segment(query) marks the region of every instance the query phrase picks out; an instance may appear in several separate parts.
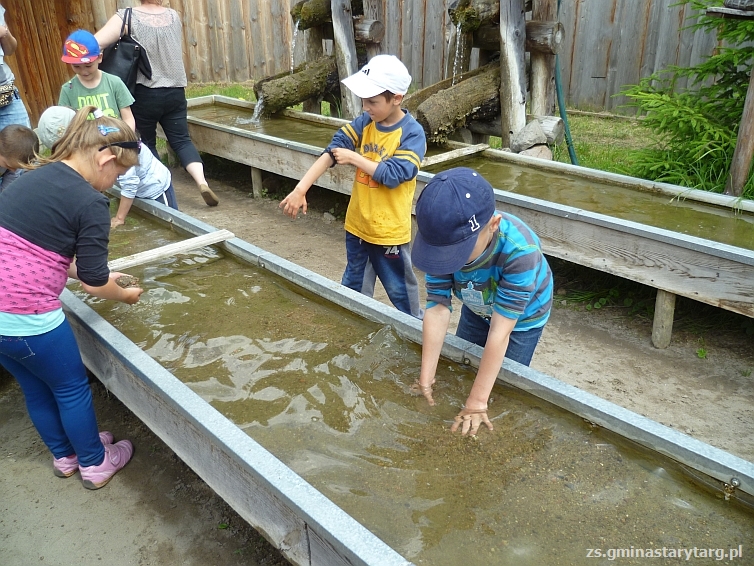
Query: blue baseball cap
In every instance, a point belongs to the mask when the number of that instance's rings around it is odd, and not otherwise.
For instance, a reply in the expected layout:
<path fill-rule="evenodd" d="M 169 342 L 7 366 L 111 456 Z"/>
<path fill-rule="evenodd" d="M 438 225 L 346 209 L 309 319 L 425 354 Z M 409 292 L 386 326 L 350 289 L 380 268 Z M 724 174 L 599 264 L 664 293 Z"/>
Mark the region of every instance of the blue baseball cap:
<path fill-rule="evenodd" d="M 62 62 L 74 64 L 87 64 L 96 60 L 101 53 L 99 45 L 94 35 L 87 31 L 79 29 L 70 34 L 63 44 Z"/>
<path fill-rule="evenodd" d="M 481 230 L 493 216 L 495 211 L 495 199 L 493 186 L 477 172 L 470 168 L 458 167 L 436 174 L 424 188 L 416 203 L 415 213 L 418 230 L 411 251 L 412 259 L 415 266 L 426 273 L 437 275 L 449 274 L 458 271 L 467 263 Z"/>

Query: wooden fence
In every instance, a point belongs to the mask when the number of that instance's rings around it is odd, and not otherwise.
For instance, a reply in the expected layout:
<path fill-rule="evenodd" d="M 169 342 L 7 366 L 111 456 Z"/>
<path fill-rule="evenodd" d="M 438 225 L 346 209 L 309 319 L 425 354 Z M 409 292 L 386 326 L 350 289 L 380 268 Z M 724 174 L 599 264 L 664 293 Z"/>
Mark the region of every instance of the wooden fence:
<path fill-rule="evenodd" d="M 689 66 L 708 56 L 716 46 L 715 36 L 690 29 L 692 12 L 688 6 L 675 6 L 676 0 L 563 0 L 559 15 L 566 32 L 566 40 L 560 56 L 561 74 L 567 105 L 581 109 L 619 111 L 622 100 L 614 97 L 624 85 L 636 84 L 640 78 L 672 65 Z M 294 29 L 289 12 L 294 0 L 164 0 L 181 14 L 184 27 L 184 58 L 190 82 L 241 82 L 258 79 L 290 69 Z M 21 91 L 35 121 L 41 110 L 57 100 L 60 84 L 70 76 L 70 70 L 59 61 L 60 46 L 66 35 L 77 28 L 98 29 L 119 8 L 140 3 L 136 0 L 1 0 L 8 11 L 8 21 L 19 42 L 18 54 L 7 59 L 18 76 Z M 363 0 L 367 16 L 384 21 L 386 30 L 380 51 L 398 55 L 410 69 L 416 87 L 428 86 L 442 80 L 450 57 L 449 42 L 453 29 L 447 11 L 450 0 Z M 304 59 L 303 33 L 297 33 L 293 60 L 296 65 Z"/>

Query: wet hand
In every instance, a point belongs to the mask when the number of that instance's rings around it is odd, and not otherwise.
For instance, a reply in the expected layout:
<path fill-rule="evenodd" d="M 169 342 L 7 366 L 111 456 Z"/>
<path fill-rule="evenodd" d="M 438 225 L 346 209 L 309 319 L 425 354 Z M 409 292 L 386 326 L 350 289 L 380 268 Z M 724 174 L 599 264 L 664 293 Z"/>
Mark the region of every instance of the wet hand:
<path fill-rule="evenodd" d="M 132 305 L 138 302 L 140 298 L 140 295 L 145 291 L 139 287 L 130 287 L 123 290 L 123 297 L 121 302 Z"/>
<path fill-rule="evenodd" d="M 427 399 L 429 406 L 435 406 L 435 402 L 433 398 L 433 387 L 436 381 L 437 380 L 433 379 L 430 384 L 426 385 L 421 384 L 420 380 L 417 380 L 411 385 L 410 390 L 412 394 L 418 395 L 422 395 Z"/>
<path fill-rule="evenodd" d="M 303 194 L 296 188 L 280 202 L 279 206 L 287 216 L 296 219 L 299 209 L 302 209 L 302 213 L 305 215 L 308 209 L 308 206 L 305 195 L 305 191 Z"/>
<path fill-rule="evenodd" d="M 451 432 L 456 432 L 460 426 L 462 435 L 476 436 L 476 435 L 481 424 L 484 423 L 490 431 L 494 429 L 487 415 L 487 409 L 481 409 L 477 410 L 465 408 L 464 407 L 454 419 L 454 423 L 451 427 Z"/>
<path fill-rule="evenodd" d="M 126 224 L 124 220 L 121 220 L 115 217 L 114 216 L 111 220 L 111 228 L 114 228 L 118 226 Z"/>

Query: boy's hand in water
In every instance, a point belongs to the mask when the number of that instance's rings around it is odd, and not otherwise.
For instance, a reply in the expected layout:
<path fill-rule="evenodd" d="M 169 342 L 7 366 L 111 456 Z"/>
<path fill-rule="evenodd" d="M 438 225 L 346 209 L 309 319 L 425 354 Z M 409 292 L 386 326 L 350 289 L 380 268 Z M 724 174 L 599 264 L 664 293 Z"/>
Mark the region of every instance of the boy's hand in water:
<path fill-rule="evenodd" d="M 414 383 L 410 388 L 411 393 L 417 395 L 423 395 L 427 400 L 429 405 L 433 406 L 436 404 L 433 398 L 433 387 L 436 381 L 434 378 L 428 385 L 422 385 L 418 379 Z"/>
<path fill-rule="evenodd" d="M 476 436 L 479 428 L 483 422 L 489 430 L 493 430 L 493 426 L 489 420 L 487 413 L 487 409 L 476 410 L 465 408 L 454 418 L 454 423 L 451 428 L 451 432 L 456 432 L 460 426 L 463 437 L 465 435 Z"/>

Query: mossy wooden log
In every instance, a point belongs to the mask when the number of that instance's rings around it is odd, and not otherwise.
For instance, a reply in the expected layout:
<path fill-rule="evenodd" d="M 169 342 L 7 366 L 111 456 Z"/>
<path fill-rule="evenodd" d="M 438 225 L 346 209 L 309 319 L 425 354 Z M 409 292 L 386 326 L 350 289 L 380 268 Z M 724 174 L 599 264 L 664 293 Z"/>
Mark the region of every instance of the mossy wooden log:
<path fill-rule="evenodd" d="M 384 37 L 385 31 L 385 26 L 381 21 L 375 20 L 366 20 L 359 16 L 353 16 L 354 28 L 354 38 L 357 43 L 363 43 L 368 45 L 379 44 Z M 323 33 L 323 39 L 334 40 L 334 34 L 333 27 L 331 22 L 327 22 L 321 26 Z"/>
<path fill-rule="evenodd" d="M 525 26 L 525 50 L 532 53 L 557 54 L 561 49 L 565 36 L 565 31 L 562 23 L 554 21 L 526 21 Z M 500 36 L 499 23 L 485 23 L 473 32 L 473 47 L 491 51 L 500 51 Z"/>
<path fill-rule="evenodd" d="M 336 62 L 334 57 L 323 57 L 315 61 L 305 63 L 294 69 L 294 73 L 283 73 L 263 79 L 254 84 L 253 89 L 258 100 L 264 100 L 264 114 L 271 114 L 309 99 L 323 97 L 325 94 L 339 92 L 339 81 Z"/>
<path fill-rule="evenodd" d="M 446 141 L 449 134 L 465 125 L 468 120 L 491 120 L 500 113 L 500 67 L 495 63 L 484 68 L 483 72 L 477 74 L 430 96 L 418 105 L 415 114 L 416 119 L 422 125 L 429 142 L 440 143 Z"/>
<path fill-rule="evenodd" d="M 407 95 L 403 100 L 402 107 L 408 110 L 412 115 L 416 115 L 416 112 L 420 104 L 435 94 L 446 89 L 450 88 L 453 84 L 477 75 L 487 69 L 486 67 L 482 67 L 457 75 L 454 80 L 452 77 L 433 84 L 427 87 Z"/>
<path fill-rule="evenodd" d="M 456 27 L 460 26 L 462 33 L 472 32 L 478 29 L 482 25 L 486 23 L 496 23 L 500 21 L 500 0 L 454 0 L 450 5 L 448 10 L 451 20 Z M 525 5 L 525 10 L 530 12 L 532 3 L 531 0 L 526 0 Z"/>
<path fill-rule="evenodd" d="M 295 22 L 298 21 L 298 30 L 304 30 L 319 26 L 327 22 L 331 22 L 331 0 L 304 0 L 295 4 L 290 11 L 291 16 Z M 362 0 L 352 0 L 351 6 L 353 14 L 364 14 Z"/>

